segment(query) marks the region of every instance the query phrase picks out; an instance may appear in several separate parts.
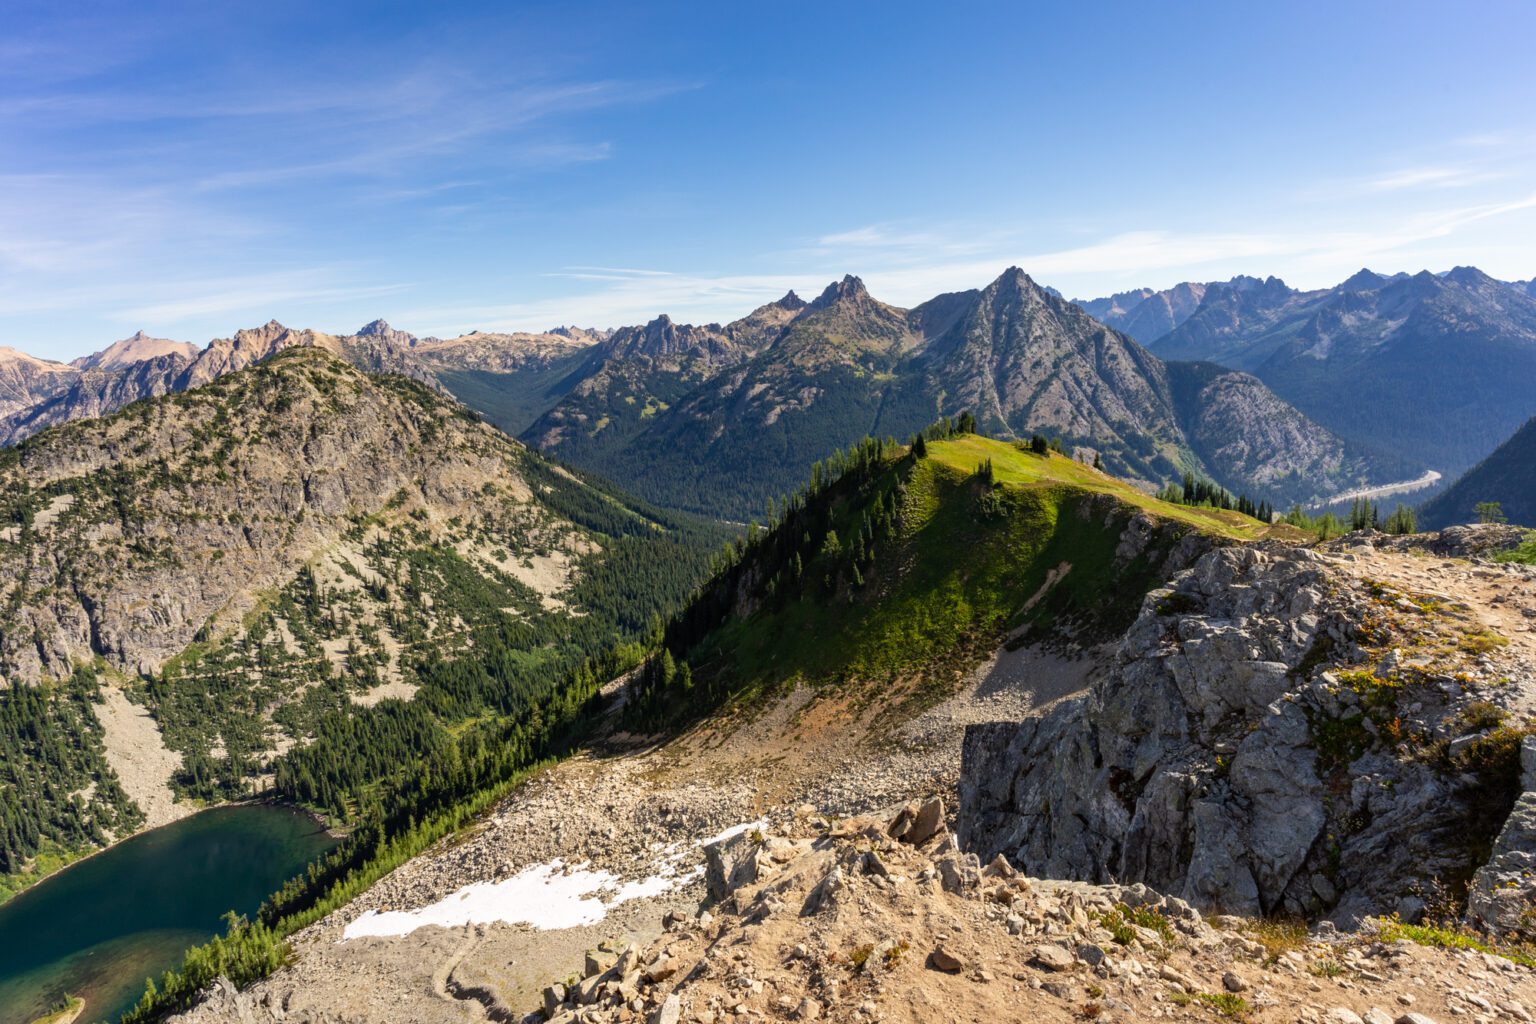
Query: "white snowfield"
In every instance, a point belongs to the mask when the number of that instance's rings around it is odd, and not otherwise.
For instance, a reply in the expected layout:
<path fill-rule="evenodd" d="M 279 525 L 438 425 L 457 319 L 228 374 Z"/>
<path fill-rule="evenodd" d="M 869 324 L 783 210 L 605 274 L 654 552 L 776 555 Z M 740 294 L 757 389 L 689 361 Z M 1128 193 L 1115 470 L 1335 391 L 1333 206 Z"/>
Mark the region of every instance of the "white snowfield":
<path fill-rule="evenodd" d="M 764 821 L 755 821 L 738 825 L 679 850 L 679 844 L 658 848 L 658 858 L 649 877 L 627 882 L 611 872 L 589 868 L 586 864 L 567 865 L 560 859 L 529 867 L 501 881 L 471 884 L 428 906 L 408 911 L 368 911 L 345 927 L 342 941 L 365 937 L 401 937 L 427 925 L 453 928 L 494 922 L 527 924 L 542 931 L 598 924 L 611 909 L 632 900 L 660 896 L 702 875 L 702 864 L 685 870 L 684 863 L 691 851 L 765 825 Z"/>

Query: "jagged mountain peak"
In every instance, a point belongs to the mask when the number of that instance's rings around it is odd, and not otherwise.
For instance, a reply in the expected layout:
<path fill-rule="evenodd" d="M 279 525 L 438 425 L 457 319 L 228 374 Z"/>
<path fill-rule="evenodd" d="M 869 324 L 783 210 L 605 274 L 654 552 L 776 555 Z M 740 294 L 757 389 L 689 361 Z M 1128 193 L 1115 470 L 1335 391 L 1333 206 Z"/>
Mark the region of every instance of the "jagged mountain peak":
<path fill-rule="evenodd" d="M 362 340 L 368 344 L 382 344 L 386 346 L 397 346 L 403 348 L 415 348 L 419 342 L 414 335 L 395 329 L 384 319 L 376 319 L 359 330 L 353 338 Z"/>
<path fill-rule="evenodd" d="M 873 301 L 862 279 L 854 275 L 848 274 L 841 279 L 828 285 L 817 299 L 810 303 L 808 308 L 815 309 L 826 308 L 839 303 L 859 303 Z"/>
<path fill-rule="evenodd" d="M 1474 288 L 1493 287 L 1499 283 L 1479 269 L 1473 266 L 1457 266 L 1444 275 L 1445 280 L 1464 287 Z"/>
<path fill-rule="evenodd" d="M 791 311 L 797 311 L 806 307 L 808 303 L 798 295 L 792 288 L 783 297 L 768 305 Z"/>
<path fill-rule="evenodd" d="M 1060 303 L 1065 301 L 1060 298 L 1060 293 L 1052 290 L 1043 288 L 1018 266 L 1010 266 L 988 285 L 983 291 L 984 295 L 995 295 L 1007 293 L 1044 300 L 1048 297 Z"/>
<path fill-rule="evenodd" d="M 274 318 L 259 327 L 243 328 L 236 331 L 230 340 L 239 345 L 255 342 L 267 341 L 289 333 L 290 329 Z"/>
<path fill-rule="evenodd" d="M 601 359 L 649 359 L 702 356 L 714 358 L 731 345 L 718 325 L 700 326 L 676 323 L 668 314 L 662 313 L 640 327 L 623 328 L 617 331 L 603 344 Z"/>
<path fill-rule="evenodd" d="M 1381 275 L 1366 268 L 1362 268 L 1343 282 L 1339 288 L 1350 291 L 1372 291 L 1381 287 L 1389 280 Z"/>

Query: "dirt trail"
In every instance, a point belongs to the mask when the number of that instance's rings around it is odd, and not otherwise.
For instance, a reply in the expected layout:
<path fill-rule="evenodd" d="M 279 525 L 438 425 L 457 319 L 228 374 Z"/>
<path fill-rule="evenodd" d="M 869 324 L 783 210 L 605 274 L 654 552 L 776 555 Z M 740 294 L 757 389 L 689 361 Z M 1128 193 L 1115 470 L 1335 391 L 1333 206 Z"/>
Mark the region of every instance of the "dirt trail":
<path fill-rule="evenodd" d="M 1435 595 L 1465 607 L 1465 613 L 1483 628 L 1508 641 L 1512 653 L 1519 652 L 1536 661 L 1536 617 L 1527 613 L 1536 609 L 1536 581 L 1519 566 L 1489 566 L 1423 554 L 1375 550 L 1367 554 L 1357 555 L 1352 565 L 1362 576 L 1381 581 L 1407 592 Z"/>

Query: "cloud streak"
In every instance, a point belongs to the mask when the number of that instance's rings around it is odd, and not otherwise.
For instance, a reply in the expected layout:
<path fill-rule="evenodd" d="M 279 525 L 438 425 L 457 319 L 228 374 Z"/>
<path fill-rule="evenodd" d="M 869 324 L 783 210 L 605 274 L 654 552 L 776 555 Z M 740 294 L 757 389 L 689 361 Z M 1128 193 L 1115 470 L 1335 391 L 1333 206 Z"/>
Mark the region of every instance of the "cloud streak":
<path fill-rule="evenodd" d="M 470 330 L 536 331 L 567 323 L 597 328 L 642 323 L 665 311 L 680 322 L 727 322 L 793 288 L 809 299 L 845 272 L 860 273 L 875 296 L 903 307 L 913 305 L 941 293 L 983 287 L 1010 265 L 1018 265 L 1042 284 L 1053 284 L 1084 298 L 1114 290 L 1105 280 L 1167 286 L 1187 279 L 1214 280 L 1240 272 L 1291 276 L 1293 285 L 1319 288 L 1339 281 L 1368 262 L 1390 261 L 1390 269 L 1424 269 L 1415 254 L 1439 253 L 1425 245 L 1456 237 L 1459 231 L 1536 209 L 1536 194 L 1418 214 L 1391 231 L 1125 232 L 1077 247 L 1041 250 L 1002 249 L 983 257 L 904 263 L 908 240 L 920 237 L 942 243 L 942 233 L 897 235 L 862 229 L 818 238 L 810 251 L 837 249 L 837 255 L 804 270 L 780 273 L 707 275 L 654 269 L 571 267 L 555 276 L 600 286 L 557 297 L 471 306 L 421 306 L 400 312 L 400 322 L 442 337 Z M 848 261 L 866 251 L 899 239 L 900 259 L 882 262 L 872 252 L 863 253 L 864 265 Z M 1100 282 L 1074 291 L 1075 282 Z"/>
<path fill-rule="evenodd" d="M 1371 180 L 1367 187 L 1375 191 L 1393 191 L 1422 188 L 1461 188 L 1502 179 L 1507 176 L 1501 172 L 1483 171 L 1465 168 L 1437 167 L 1422 167 L 1406 169 Z"/>

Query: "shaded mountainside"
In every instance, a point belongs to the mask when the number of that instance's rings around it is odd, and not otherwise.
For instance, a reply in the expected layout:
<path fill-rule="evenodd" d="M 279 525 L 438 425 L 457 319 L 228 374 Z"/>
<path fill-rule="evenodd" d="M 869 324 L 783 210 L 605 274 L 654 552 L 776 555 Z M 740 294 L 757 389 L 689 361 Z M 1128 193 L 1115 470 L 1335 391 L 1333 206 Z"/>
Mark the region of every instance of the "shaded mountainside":
<path fill-rule="evenodd" d="M 1160 338 L 1188 319 L 1199 306 L 1208 289 L 1218 285 L 1195 282 L 1183 282 L 1169 289 L 1157 290 L 1142 288 L 1101 299 L 1073 301 L 1093 317 L 1146 345 Z M 1247 288 L 1259 283 L 1255 278 L 1235 277 L 1224 286 L 1237 289 Z"/>
<path fill-rule="evenodd" d="M 1476 521 L 1476 505 L 1485 502 L 1497 502 L 1510 523 L 1536 528 L 1536 418 L 1533 418 L 1493 452 L 1440 494 L 1424 504 L 1419 511 L 1420 522 L 1426 528 L 1437 528 Z"/>
<path fill-rule="evenodd" d="M 720 535 L 647 508 L 558 468 L 422 384 L 397 376 L 366 376 L 322 347 L 294 346 L 203 386 L 48 430 L 0 455 L 0 700 L 15 701 L 17 688 L 66 679 L 86 672 L 88 692 L 105 683 L 147 707 L 181 767 L 168 784 L 185 796 L 214 800 L 272 784 L 273 759 L 294 747 L 317 749 L 305 774 L 276 772 L 283 794 L 342 817 L 356 809 L 379 775 L 403 771 L 441 746 L 441 723 L 479 716 L 515 714 L 590 658 L 648 629 L 653 616 L 684 599 Z M 406 745 L 392 759 L 375 760 L 385 736 Z M 384 728 L 373 741 L 349 730 Z"/>
<path fill-rule="evenodd" d="M 810 305 L 790 296 L 726 327 L 685 328 L 666 320 L 623 332 L 560 365 L 555 386 L 524 387 L 512 373 L 498 381 L 443 376 L 460 397 L 493 418 L 504 404 L 490 389 L 503 381 L 514 405 L 534 390 L 558 401 L 522 435 L 554 455 L 617 482 L 650 501 L 715 516 L 746 518 L 759 513 L 769 499 L 792 489 L 813 461 L 865 435 L 907 436 L 939 417 L 971 410 L 984 430 L 1025 438 L 1038 430 L 1099 453 L 1108 470 L 1153 485 L 1192 469 L 1242 491 L 1261 491 L 1277 503 L 1311 499 L 1381 472 L 1369 455 L 1353 451 L 1257 386 L 1226 393 L 1219 421 L 1228 438 L 1190 437 L 1184 423 L 1217 421 L 1200 415 L 1201 390 L 1174 389 L 1163 362 L 1012 268 L 985 289 L 943 295 L 908 311 L 875 300 L 856 277 L 836 282 Z M 1237 407 L 1250 397 L 1255 404 L 1247 416 Z M 1286 430 L 1265 421 L 1282 415 Z"/>
<path fill-rule="evenodd" d="M 445 387 L 505 432 L 516 437 L 565 396 L 583 378 L 592 347 L 606 338 L 609 333 L 563 328 L 541 334 L 511 334 L 476 332 L 453 339 L 419 341 L 412 353 L 418 363 L 428 368 Z"/>
<path fill-rule="evenodd" d="M 577 465 L 596 465 L 610 456 L 611 439 L 635 436 L 654 417 L 666 413 L 700 384 L 748 360 L 779 332 L 806 304 L 792 293 L 725 327 L 680 325 L 664 315 L 641 327 L 620 329 L 588 350 L 569 376 L 572 383 L 560 401 L 527 427 L 524 437 L 541 447 Z"/>
<path fill-rule="evenodd" d="M 1196 455 L 1207 465 L 1231 467 L 1227 471 L 1238 478 L 1250 480 L 1255 491 L 1266 494 L 1296 493 L 1309 487 L 1318 493 L 1335 493 L 1351 481 L 1370 477 L 1398 479 L 1411 476 L 1420 468 L 1414 460 L 1372 452 L 1323 429 L 1277 396 L 1255 376 L 1208 363 L 1169 362 L 1165 364 L 1183 429 Z"/>
<path fill-rule="evenodd" d="M 1251 372 L 1317 423 L 1372 450 L 1395 453 L 1451 475 L 1478 461 L 1536 411 L 1536 299 L 1473 268 L 1458 268 L 1448 273 L 1382 276 L 1364 269 L 1336 288 L 1298 293 L 1272 277 L 1260 287 L 1243 290 L 1213 285 L 1192 317 L 1151 346 L 1163 358 L 1206 360 Z"/>

